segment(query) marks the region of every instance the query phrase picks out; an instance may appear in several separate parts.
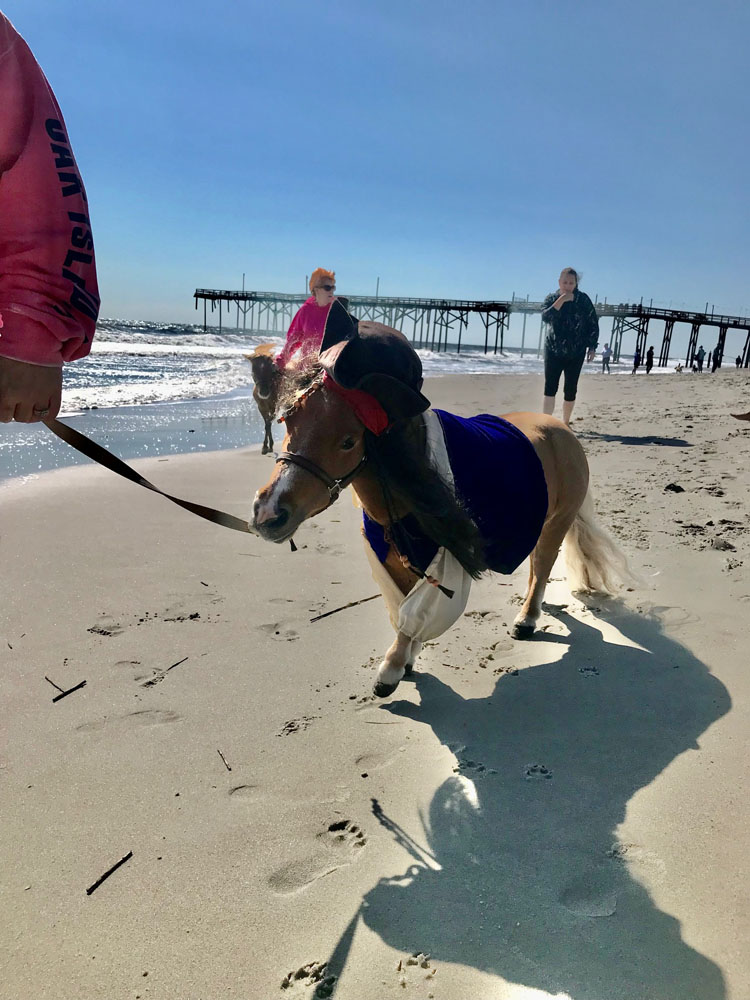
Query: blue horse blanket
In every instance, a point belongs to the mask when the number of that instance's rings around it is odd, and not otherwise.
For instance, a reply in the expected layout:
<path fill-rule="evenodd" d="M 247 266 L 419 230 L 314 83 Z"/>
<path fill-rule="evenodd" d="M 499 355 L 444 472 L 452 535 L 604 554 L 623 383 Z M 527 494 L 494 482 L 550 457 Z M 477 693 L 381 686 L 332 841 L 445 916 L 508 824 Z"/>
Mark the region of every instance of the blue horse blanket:
<path fill-rule="evenodd" d="M 455 492 L 476 525 L 484 542 L 484 555 L 489 569 L 504 574 L 511 574 L 533 550 L 541 532 L 548 509 L 547 487 L 541 463 L 530 441 L 513 425 L 502 418 L 488 414 L 464 418 L 436 409 L 443 433 L 454 482 Z M 409 552 L 401 552 L 415 566 L 424 572 L 436 554 L 438 546 L 419 531 L 411 515 L 401 521 L 400 537 L 409 538 Z M 390 547 L 383 528 L 364 514 L 364 532 L 369 543 L 382 563 Z"/>

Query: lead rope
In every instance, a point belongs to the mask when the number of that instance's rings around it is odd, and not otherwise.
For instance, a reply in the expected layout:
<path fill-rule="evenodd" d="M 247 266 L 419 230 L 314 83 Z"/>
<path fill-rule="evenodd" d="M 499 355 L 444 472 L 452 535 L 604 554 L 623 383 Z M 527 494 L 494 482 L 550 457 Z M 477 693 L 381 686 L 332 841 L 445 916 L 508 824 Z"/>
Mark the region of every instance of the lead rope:
<path fill-rule="evenodd" d="M 225 527 L 254 535 L 259 534 L 247 521 L 231 514 L 188 501 L 169 494 L 157 487 L 138 473 L 133 468 L 102 446 L 56 418 L 43 421 L 51 432 L 87 457 L 134 483 L 162 496 L 186 510 L 203 518 Z"/>

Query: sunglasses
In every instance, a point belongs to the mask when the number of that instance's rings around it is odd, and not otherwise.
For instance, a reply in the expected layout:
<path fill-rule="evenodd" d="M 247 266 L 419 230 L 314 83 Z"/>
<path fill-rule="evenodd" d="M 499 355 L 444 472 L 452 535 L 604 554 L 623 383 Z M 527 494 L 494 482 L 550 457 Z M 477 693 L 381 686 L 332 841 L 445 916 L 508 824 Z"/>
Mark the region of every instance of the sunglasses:
<path fill-rule="evenodd" d="M 315 287 L 318 289 L 321 289 L 330 292 L 336 289 L 336 284 L 323 284 Z"/>

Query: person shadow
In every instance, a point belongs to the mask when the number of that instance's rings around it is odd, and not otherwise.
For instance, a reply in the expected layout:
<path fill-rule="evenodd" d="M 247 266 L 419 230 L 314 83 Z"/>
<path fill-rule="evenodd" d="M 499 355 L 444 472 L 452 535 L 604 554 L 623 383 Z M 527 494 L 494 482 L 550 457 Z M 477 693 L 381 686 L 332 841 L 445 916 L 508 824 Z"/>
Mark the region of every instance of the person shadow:
<path fill-rule="evenodd" d="M 432 961 L 464 964 L 527 987 L 564 994 L 575 1000 L 720 1000 L 726 995 L 721 968 L 681 939 L 679 919 L 659 910 L 637 875 L 654 884 L 670 862 L 642 844 L 621 843 L 616 835 L 630 799 L 684 752 L 699 749 L 697 738 L 731 708 L 728 691 L 689 650 L 662 632 L 658 619 L 634 613 L 616 601 L 608 601 L 604 618 L 614 629 L 599 630 L 562 611 L 554 616 L 570 630 L 567 637 L 540 633 L 540 639 L 564 644 L 563 657 L 518 672 L 502 672 L 490 697 L 465 698 L 427 672 L 413 675 L 422 703 L 392 702 L 383 709 L 428 726 L 458 759 L 456 773 L 440 785 L 423 820 L 427 850 L 408 837 L 373 799 L 373 813 L 411 853 L 414 862 L 403 873 L 381 880 L 365 895 L 359 913 L 367 925 L 395 950 L 429 953 Z M 344 958 L 342 941 L 330 958 Z M 681 823 L 679 816 L 665 816 L 665 823 Z"/>

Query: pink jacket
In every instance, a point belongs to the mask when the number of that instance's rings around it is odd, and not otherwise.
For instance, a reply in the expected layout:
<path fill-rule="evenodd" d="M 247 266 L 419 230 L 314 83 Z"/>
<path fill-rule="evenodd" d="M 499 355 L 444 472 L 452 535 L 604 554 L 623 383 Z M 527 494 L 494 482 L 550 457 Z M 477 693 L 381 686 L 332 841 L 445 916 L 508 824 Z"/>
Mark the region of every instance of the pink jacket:
<path fill-rule="evenodd" d="M 91 228 L 85 191 L 55 96 L 30 50 L 4 15 L 0 17 L 0 356 L 51 367 L 85 356 L 90 349 L 100 307 Z"/>
<path fill-rule="evenodd" d="M 317 304 L 315 297 L 311 296 L 303 304 L 294 317 L 288 331 L 286 341 L 280 353 L 276 359 L 276 364 L 280 367 L 284 367 L 289 361 L 294 353 L 298 350 L 303 354 L 318 350 L 322 341 L 326 322 L 330 308 L 330 304 L 322 307 Z"/>

